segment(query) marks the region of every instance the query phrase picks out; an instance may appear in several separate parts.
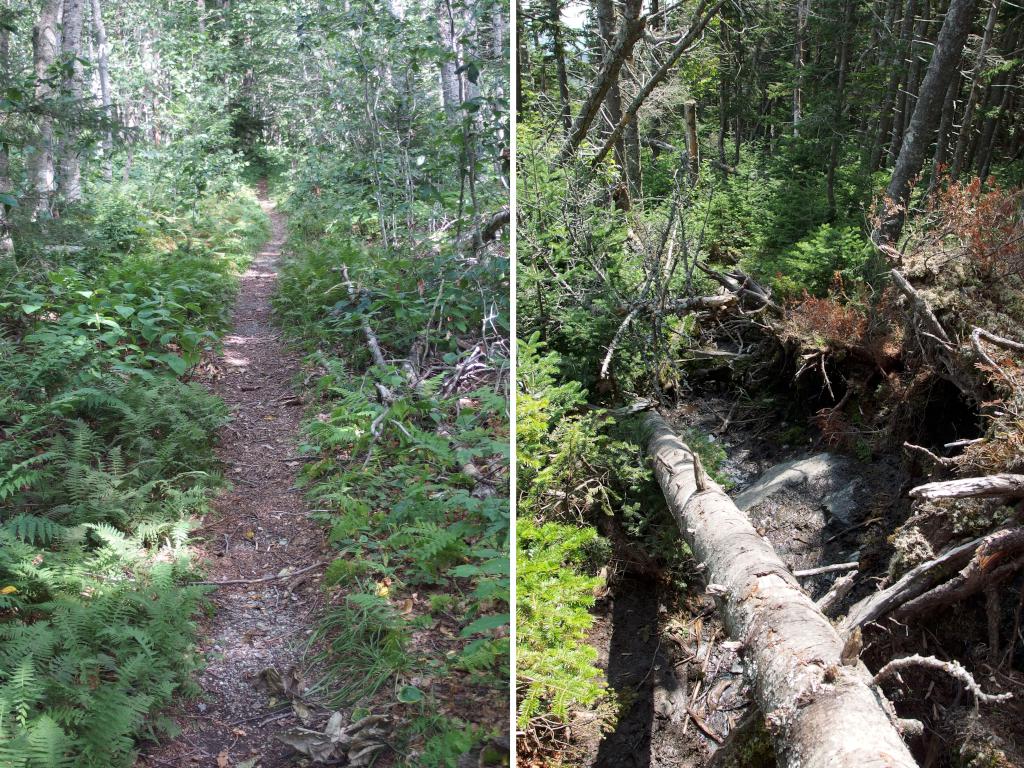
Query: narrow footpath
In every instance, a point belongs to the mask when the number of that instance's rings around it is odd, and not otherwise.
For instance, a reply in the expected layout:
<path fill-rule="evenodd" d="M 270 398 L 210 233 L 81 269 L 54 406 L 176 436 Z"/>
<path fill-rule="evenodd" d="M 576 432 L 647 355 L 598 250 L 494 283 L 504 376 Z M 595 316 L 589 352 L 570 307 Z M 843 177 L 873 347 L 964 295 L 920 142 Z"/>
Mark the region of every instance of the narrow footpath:
<path fill-rule="evenodd" d="M 215 498 L 212 511 L 196 534 L 197 555 L 206 562 L 210 582 L 236 582 L 219 586 L 211 596 L 213 615 L 201 620 L 199 648 L 207 667 L 196 679 L 203 693 L 170 713 L 183 731 L 177 738 L 145 749 L 136 767 L 177 766 L 268 768 L 292 764 L 293 750 L 279 742 L 275 735 L 299 724 L 289 699 L 306 684 L 295 676 L 322 598 L 318 586 L 327 552 L 323 528 L 307 516 L 301 492 L 293 489 L 301 463 L 294 456 L 303 407 L 290 388 L 300 368 L 300 357 L 287 349 L 273 320 L 270 300 L 275 289 L 280 251 L 285 239 L 285 218 L 267 198 L 265 183 L 260 184 L 261 205 L 272 221 L 272 235 L 241 279 L 231 334 L 224 339 L 223 352 L 206 366 L 201 379 L 229 405 L 234 418 L 221 434 L 219 454 L 232 487 Z"/>

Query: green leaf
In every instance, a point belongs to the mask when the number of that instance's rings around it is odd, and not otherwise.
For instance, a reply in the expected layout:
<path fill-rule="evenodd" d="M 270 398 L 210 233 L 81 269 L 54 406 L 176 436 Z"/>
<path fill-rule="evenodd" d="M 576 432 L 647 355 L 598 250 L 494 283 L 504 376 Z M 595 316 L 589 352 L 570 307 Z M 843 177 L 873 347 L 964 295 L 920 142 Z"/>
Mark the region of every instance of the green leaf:
<path fill-rule="evenodd" d="M 22 309 L 25 314 L 32 314 L 39 310 L 43 305 L 41 304 L 22 304 Z"/>
<path fill-rule="evenodd" d="M 7 193 L 0 193 L 0 204 L 10 207 L 18 207 L 18 201 L 14 196 Z"/>
<path fill-rule="evenodd" d="M 406 685 L 399 692 L 397 697 L 400 702 L 408 704 L 419 702 L 424 699 L 424 695 L 421 690 L 414 686 Z"/>
<path fill-rule="evenodd" d="M 116 305 L 114 308 L 116 312 L 124 318 L 128 318 L 135 313 L 135 308 L 129 306 L 121 305 Z"/>
<path fill-rule="evenodd" d="M 180 376 L 184 375 L 187 369 L 187 365 L 184 359 L 177 355 L 168 353 L 157 356 L 177 375 Z"/>
<path fill-rule="evenodd" d="M 478 633 L 482 633 L 492 629 L 504 626 L 510 623 L 510 614 L 490 614 L 477 619 L 463 629 L 460 634 L 461 637 L 467 637 Z"/>

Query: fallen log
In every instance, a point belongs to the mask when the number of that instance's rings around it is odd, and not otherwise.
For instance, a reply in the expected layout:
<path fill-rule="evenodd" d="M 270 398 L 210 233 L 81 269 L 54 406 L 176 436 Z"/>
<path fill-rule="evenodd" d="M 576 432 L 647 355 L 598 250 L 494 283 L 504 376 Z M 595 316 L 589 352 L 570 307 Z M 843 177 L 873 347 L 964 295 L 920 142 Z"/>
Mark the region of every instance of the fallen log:
<path fill-rule="evenodd" d="M 964 478 L 928 483 L 914 488 L 908 493 L 911 497 L 923 500 L 931 500 L 953 498 L 1007 496 L 1016 497 L 1024 497 L 1024 475 L 1003 473 L 980 477 Z"/>
<path fill-rule="evenodd" d="M 891 707 L 873 685 L 870 674 L 855 658 L 848 664 L 843 664 L 843 641 L 772 548 L 723 490 L 701 471 L 694 455 L 658 413 L 649 413 L 642 422 L 648 452 L 669 507 L 695 558 L 702 564 L 707 582 L 717 584 L 718 602 L 729 635 L 743 644 L 744 658 L 754 683 L 754 700 L 764 714 L 774 742 L 779 765 L 794 768 L 909 768 L 916 764 L 897 729 Z"/>

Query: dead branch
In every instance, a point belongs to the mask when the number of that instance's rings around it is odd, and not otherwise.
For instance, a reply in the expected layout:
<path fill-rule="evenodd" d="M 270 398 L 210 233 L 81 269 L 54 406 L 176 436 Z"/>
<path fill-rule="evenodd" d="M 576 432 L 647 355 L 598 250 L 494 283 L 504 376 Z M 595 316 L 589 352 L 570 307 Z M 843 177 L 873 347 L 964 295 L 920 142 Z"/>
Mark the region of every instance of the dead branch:
<path fill-rule="evenodd" d="M 818 609 L 828 617 L 833 612 L 852 589 L 856 581 L 857 573 L 853 572 L 845 575 L 837 579 L 833 584 L 827 593 L 816 602 Z"/>
<path fill-rule="evenodd" d="M 951 349 L 952 345 L 946 332 L 924 299 L 920 294 L 898 270 L 894 268 L 889 272 L 896 286 L 910 301 L 915 313 L 920 317 L 936 340 L 947 349 Z"/>
<path fill-rule="evenodd" d="M 1024 475 L 1002 473 L 982 477 L 964 478 L 929 483 L 918 486 L 910 490 L 909 495 L 915 499 L 930 500 L 954 498 L 1004 496 L 1015 497 L 1024 497 Z"/>
<path fill-rule="evenodd" d="M 756 307 L 766 306 L 777 315 L 782 315 L 782 308 L 771 300 L 769 291 L 758 283 L 751 277 L 737 268 L 726 274 L 713 269 L 698 260 L 694 265 L 707 275 L 722 285 L 731 292 L 754 300 Z"/>
<path fill-rule="evenodd" d="M 1003 577 L 1004 573 L 989 573 L 989 578 L 979 581 L 976 574 L 968 580 L 962 573 L 972 562 L 977 561 L 983 573 L 990 566 L 1011 557 L 1017 557 L 1024 549 L 1024 528 L 1013 528 L 999 531 L 950 548 L 938 557 L 914 567 L 892 585 L 865 598 L 853 606 L 840 626 L 840 632 L 847 636 L 859 627 L 892 614 L 902 619 L 938 604 L 947 604 L 983 588 L 996 576 Z"/>
<path fill-rule="evenodd" d="M 667 304 L 663 310 L 667 313 L 680 314 L 703 310 L 718 310 L 731 305 L 737 300 L 735 295 L 724 295 L 691 297 L 680 299 Z M 638 304 L 632 308 L 620 324 L 608 347 L 600 369 L 599 378 L 604 381 L 608 378 L 613 355 L 626 330 L 639 314 L 657 312 L 655 302 L 646 302 Z"/>
<path fill-rule="evenodd" d="M 859 563 L 855 561 L 847 562 L 817 567 L 808 569 L 793 571 L 793 575 L 798 578 L 842 571 L 856 570 L 859 566 Z"/>
<path fill-rule="evenodd" d="M 617 79 L 623 64 L 631 57 L 633 48 L 642 35 L 647 20 L 645 16 L 640 16 L 641 4 L 640 0 L 626 0 L 625 13 L 614 44 L 605 59 L 588 96 L 574 122 L 556 161 L 559 166 L 564 165 L 573 155 L 585 138 L 591 125 L 598 114 L 610 88 Z"/>
<path fill-rule="evenodd" d="M 959 457 L 948 458 L 940 457 L 925 447 L 912 444 L 904 441 L 903 448 L 909 452 L 917 454 L 936 465 L 946 468 L 950 468 L 958 466 L 961 460 Z"/>
<path fill-rule="evenodd" d="M 966 689 L 970 691 L 979 703 L 997 703 L 1007 701 L 1013 698 L 1012 693 L 994 694 L 985 694 L 971 674 L 958 661 L 944 661 L 932 656 L 927 657 L 916 654 L 911 656 L 892 660 L 880 669 L 873 678 L 873 682 L 877 685 L 887 678 L 897 673 L 901 670 L 913 667 L 920 667 L 943 672 L 962 683 Z"/>
<path fill-rule="evenodd" d="M 693 15 L 689 30 L 681 37 L 661 65 L 640 88 L 630 103 L 596 155 L 591 161 L 591 168 L 597 168 L 621 137 L 626 126 L 636 118 L 640 108 L 654 89 L 665 79 L 678 60 L 703 33 L 709 22 L 713 19 L 724 4 L 724 0 L 718 0 L 709 6 L 709 0 L 702 0 Z"/>

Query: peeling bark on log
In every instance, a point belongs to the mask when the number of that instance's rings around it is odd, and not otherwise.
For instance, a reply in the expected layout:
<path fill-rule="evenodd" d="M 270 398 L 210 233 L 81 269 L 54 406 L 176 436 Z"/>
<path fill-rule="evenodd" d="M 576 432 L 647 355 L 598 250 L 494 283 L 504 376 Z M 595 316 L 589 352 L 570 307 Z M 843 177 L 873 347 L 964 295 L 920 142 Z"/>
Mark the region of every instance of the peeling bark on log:
<path fill-rule="evenodd" d="M 997 474 L 989 476 L 966 478 L 928 483 L 914 488 L 908 493 L 911 497 L 923 500 L 931 500 L 953 498 L 1006 496 L 1017 497 L 1024 497 L 1024 475 L 1014 474 Z"/>
<path fill-rule="evenodd" d="M 707 581 L 721 586 L 719 604 L 728 634 L 743 643 L 745 660 L 753 678 L 755 701 L 765 715 L 774 740 L 780 766 L 807 768 L 909 768 L 917 765 L 899 734 L 889 704 L 873 686 L 868 672 L 860 663 L 842 664 L 843 642 L 827 618 L 823 616 L 772 548 L 720 488 L 704 477 L 705 491 L 699 491 L 693 454 L 661 416 L 652 412 L 642 421 L 648 452 L 672 514 L 697 560 L 703 564 Z"/>

